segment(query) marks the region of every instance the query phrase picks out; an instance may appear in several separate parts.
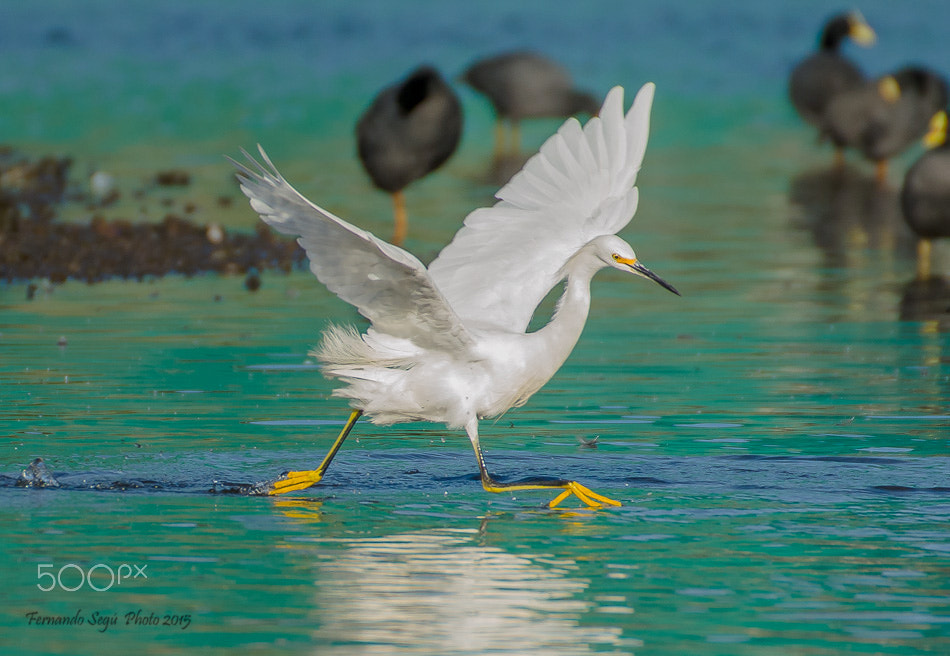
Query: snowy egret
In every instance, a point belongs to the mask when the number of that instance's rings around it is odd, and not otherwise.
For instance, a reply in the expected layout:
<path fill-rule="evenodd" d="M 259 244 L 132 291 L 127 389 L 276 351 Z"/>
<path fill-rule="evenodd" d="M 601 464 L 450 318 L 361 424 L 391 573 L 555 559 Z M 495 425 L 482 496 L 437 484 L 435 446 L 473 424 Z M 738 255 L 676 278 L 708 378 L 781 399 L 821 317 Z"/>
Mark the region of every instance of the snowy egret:
<path fill-rule="evenodd" d="M 837 15 L 825 22 L 819 37 L 818 51 L 798 63 L 792 70 L 789 80 L 789 94 L 791 102 L 802 119 L 811 124 L 820 127 L 827 105 L 835 95 L 845 90 L 861 86 L 865 81 L 865 76 L 859 68 L 840 53 L 840 46 L 845 38 L 849 37 L 860 45 L 869 46 L 875 42 L 876 34 L 857 11 L 846 14 Z M 835 152 L 837 159 L 841 162 L 841 150 Z"/>
<path fill-rule="evenodd" d="M 880 184 L 886 181 L 889 160 L 926 135 L 931 117 L 946 106 L 948 97 L 947 84 L 940 74 L 920 66 L 908 66 L 874 81 L 838 94 L 828 103 L 822 125 L 822 131 L 839 149 L 847 147 L 855 149 L 876 165 L 876 178 Z"/>
<path fill-rule="evenodd" d="M 455 93 L 436 70 L 428 66 L 421 66 L 400 82 L 381 91 L 360 118 L 356 128 L 358 153 L 361 162 L 376 187 L 391 194 L 394 210 L 394 232 L 391 242 L 400 246 L 409 230 L 403 190 L 412 182 L 425 176 L 445 163 L 457 148 L 462 133 L 462 109 Z"/>
<path fill-rule="evenodd" d="M 634 183 L 646 148 L 654 84 L 643 85 L 626 117 L 623 111 L 623 90 L 617 86 L 607 96 L 599 116 L 584 126 L 570 118 L 496 195 L 499 200 L 494 206 L 473 211 L 453 240 L 427 268 L 409 253 L 353 226 L 304 198 L 282 177 L 261 148 L 262 165 L 248 155 L 248 166 L 238 164 L 241 188 L 263 220 L 281 232 L 296 236 L 308 255 L 312 272 L 328 289 L 358 309 L 373 324 L 362 336 L 354 328 L 330 325 L 314 355 L 324 363 L 323 374 L 346 383 L 333 394 L 349 400 L 353 411 L 322 463 L 314 470 L 289 472 L 256 488 L 260 493 L 277 494 L 304 489 L 319 481 L 358 418 L 364 413 L 376 424 L 410 421 L 430 421 L 465 430 L 474 449 L 484 490 L 494 492 L 542 489 L 562 490 L 549 504 L 552 508 L 572 494 L 591 507 L 620 504 L 571 480 L 533 479 L 504 484 L 490 476 L 479 444 L 478 419 L 494 417 L 523 404 L 551 378 L 567 358 L 581 334 L 590 308 L 590 281 L 596 272 L 606 266 L 653 280 L 672 292 L 679 293 L 640 262 L 629 244 L 614 234 L 633 218 L 639 195 Z M 537 331 L 525 332 L 540 300 L 560 281 L 567 282 L 551 321 Z"/>
<path fill-rule="evenodd" d="M 924 139 L 930 150 L 920 157 L 906 173 L 901 195 L 901 204 L 906 222 L 918 236 L 918 280 L 930 279 L 931 239 L 950 237 L 950 142 L 947 138 L 948 115 L 944 109 L 932 116 L 929 130 Z"/>
<path fill-rule="evenodd" d="M 541 55 L 530 52 L 511 52 L 484 59 L 471 65 L 461 76 L 464 81 L 489 99 L 496 113 L 495 159 L 517 155 L 520 149 L 519 122 L 523 118 L 542 117 L 565 118 L 581 112 L 594 115 L 600 107 L 597 100 L 588 93 L 575 89 L 570 74 L 559 64 Z M 506 149 L 503 123 L 506 119 L 510 125 L 510 146 Z"/>

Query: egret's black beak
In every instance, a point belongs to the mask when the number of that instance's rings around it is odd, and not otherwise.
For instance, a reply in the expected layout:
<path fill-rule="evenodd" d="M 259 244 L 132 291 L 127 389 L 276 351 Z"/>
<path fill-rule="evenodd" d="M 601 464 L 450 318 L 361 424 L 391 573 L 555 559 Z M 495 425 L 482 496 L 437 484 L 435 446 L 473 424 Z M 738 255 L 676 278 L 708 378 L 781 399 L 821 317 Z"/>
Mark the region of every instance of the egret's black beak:
<path fill-rule="evenodd" d="M 674 286 L 667 282 L 647 268 L 638 262 L 636 262 L 630 266 L 631 270 L 636 273 L 655 282 L 669 291 L 677 295 L 681 295 Z"/>

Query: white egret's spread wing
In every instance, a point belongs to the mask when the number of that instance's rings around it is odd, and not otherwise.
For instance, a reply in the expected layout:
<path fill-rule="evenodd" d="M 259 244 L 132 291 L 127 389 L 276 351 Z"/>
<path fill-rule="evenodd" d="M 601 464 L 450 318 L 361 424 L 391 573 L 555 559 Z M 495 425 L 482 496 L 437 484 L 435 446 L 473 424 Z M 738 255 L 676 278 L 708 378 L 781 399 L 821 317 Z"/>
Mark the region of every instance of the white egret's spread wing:
<path fill-rule="evenodd" d="M 358 309 L 379 332 L 408 339 L 421 346 L 456 352 L 471 345 L 471 338 L 459 319 L 433 284 L 423 264 L 409 253 L 351 225 L 306 199 L 283 178 L 261 148 L 266 168 L 244 152 L 254 170 L 236 162 L 241 189 L 264 221 L 283 233 L 297 236 L 309 259 L 311 272 L 335 294 Z"/>
<path fill-rule="evenodd" d="M 608 94 L 598 117 L 591 118 L 583 128 L 576 119 L 568 119 L 554 136 L 550 137 L 526 164 L 496 195 L 499 203 L 470 213 L 454 239 L 428 267 L 433 280 L 465 325 L 493 326 L 522 332 L 526 328 L 538 304 L 561 278 L 561 269 L 578 250 L 595 237 L 616 233 L 631 220 L 639 200 L 634 185 L 646 147 L 654 86 L 650 82 L 642 87 L 627 115 L 623 114 L 623 88 L 615 87 Z"/>

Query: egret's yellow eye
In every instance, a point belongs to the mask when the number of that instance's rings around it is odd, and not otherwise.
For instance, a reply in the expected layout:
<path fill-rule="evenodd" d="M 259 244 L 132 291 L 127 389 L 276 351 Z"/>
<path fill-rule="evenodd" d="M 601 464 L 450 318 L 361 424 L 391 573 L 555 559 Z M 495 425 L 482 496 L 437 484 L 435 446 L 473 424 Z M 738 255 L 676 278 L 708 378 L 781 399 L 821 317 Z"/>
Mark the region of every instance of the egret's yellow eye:
<path fill-rule="evenodd" d="M 615 252 L 612 256 L 613 260 L 618 261 L 622 258 L 616 253 Z"/>

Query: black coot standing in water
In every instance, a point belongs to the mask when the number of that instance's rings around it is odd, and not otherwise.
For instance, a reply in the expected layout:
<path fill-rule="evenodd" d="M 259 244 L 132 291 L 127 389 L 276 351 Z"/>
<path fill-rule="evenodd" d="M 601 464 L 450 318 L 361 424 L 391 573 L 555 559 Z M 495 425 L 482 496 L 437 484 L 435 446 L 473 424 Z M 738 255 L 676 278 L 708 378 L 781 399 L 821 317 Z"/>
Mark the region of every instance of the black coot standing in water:
<path fill-rule="evenodd" d="M 906 173 L 901 196 L 901 205 L 906 222 L 919 238 L 918 247 L 918 280 L 930 279 L 931 240 L 950 237 L 950 143 L 947 139 L 947 111 L 940 111 L 931 119 L 930 128 L 923 141 L 930 149 L 917 160 Z"/>
<path fill-rule="evenodd" d="M 599 101 L 591 94 L 575 88 L 570 74 L 559 64 L 541 55 L 531 52 L 511 52 L 480 60 L 471 65 L 462 75 L 462 80 L 487 97 L 493 106 L 496 116 L 495 159 L 518 156 L 520 148 L 519 121 L 526 118 L 554 117 L 565 118 L 580 113 L 595 116 L 600 107 Z M 510 129 L 509 147 L 505 147 L 504 121 L 508 121 Z"/>
<path fill-rule="evenodd" d="M 886 181 L 889 159 L 898 155 L 926 134 L 931 117 L 948 104 L 948 86 L 942 76 L 922 66 L 907 66 L 891 74 L 852 90 L 845 91 L 835 96 L 828 105 L 822 132 L 839 148 L 854 148 L 870 161 L 876 163 L 876 177 L 879 184 Z"/>
<path fill-rule="evenodd" d="M 872 46 L 876 39 L 875 33 L 858 12 L 834 16 L 825 23 L 819 36 L 818 51 L 804 59 L 793 68 L 789 80 L 789 95 L 793 106 L 803 120 L 817 127 L 821 125 L 826 107 L 833 96 L 848 89 L 862 86 L 866 80 L 863 72 L 853 63 L 840 53 L 840 47 L 846 37 L 863 46 Z M 842 156 L 839 150 L 836 155 L 840 162 Z"/>
<path fill-rule="evenodd" d="M 462 107 L 455 93 L 434 68 L 423 65 L 400 82 L 382 90 L 358 121 L 356 129 L 359 158 L 376 187 L 391 194 L 394 208 L 394 232 L 391 243 L 401 245 L 408 231 L 408 226 L 403 189 L 414 181 L 425 176 L 443 164 L 456 151 L 462 132 Z"/>

